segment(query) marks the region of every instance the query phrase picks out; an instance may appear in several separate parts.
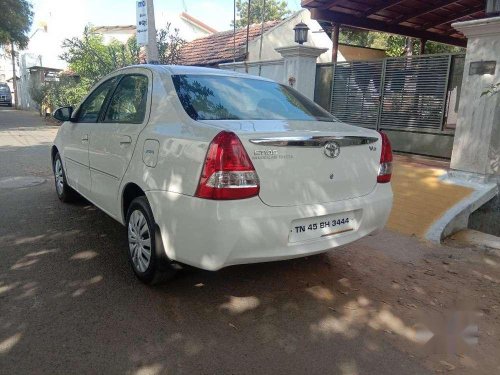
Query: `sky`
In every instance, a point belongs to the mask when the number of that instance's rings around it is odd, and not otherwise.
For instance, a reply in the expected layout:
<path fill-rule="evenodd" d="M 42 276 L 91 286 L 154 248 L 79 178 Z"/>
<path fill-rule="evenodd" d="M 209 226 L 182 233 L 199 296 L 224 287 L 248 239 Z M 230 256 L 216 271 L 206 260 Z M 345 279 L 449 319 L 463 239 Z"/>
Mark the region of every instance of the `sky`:
<path fill-rule="evenodd" d="M 130 25 L 135 24 L 135 14 L 136 0 L 31 0 L 33 5 L 34 19 L 31 34 L 36 33 L 36 37 L 30 47 L 30 52 L 37 54 L 43 54 L 44 58 L 43 65 L 63 68 L 63 64 L 57 57 L 61 52 L 61 44 L 63 39 L 81 35 L 84 28 L 89 23 L 96 26 L 107 25 Z M 169 18 L 185 11 L 212 27 L 220 31 L 229 29 L 233 16 L 233 0 L 154 0 L 156 25 L 158 29 L 163 24 L 162 19 Z M 300 0 L 288 0 L 288 7 L 293 11 L 300 10 Z M 42 23 L 47 23 L 48 32 L 44 33 L 38 29 Z"/>

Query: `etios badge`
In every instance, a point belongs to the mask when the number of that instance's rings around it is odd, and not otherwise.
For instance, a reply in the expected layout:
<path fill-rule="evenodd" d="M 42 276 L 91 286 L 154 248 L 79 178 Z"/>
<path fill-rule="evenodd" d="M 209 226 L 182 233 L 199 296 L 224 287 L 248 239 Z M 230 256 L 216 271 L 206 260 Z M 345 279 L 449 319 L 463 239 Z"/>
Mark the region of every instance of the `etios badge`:
<path fill-rule="evenodd" d="M 324 147 L 324 153 L 327 157 L 332 158 L 336 158 L 340 153 L 340 147 L 338 143 L 336 142 L 328 142 Z"/>

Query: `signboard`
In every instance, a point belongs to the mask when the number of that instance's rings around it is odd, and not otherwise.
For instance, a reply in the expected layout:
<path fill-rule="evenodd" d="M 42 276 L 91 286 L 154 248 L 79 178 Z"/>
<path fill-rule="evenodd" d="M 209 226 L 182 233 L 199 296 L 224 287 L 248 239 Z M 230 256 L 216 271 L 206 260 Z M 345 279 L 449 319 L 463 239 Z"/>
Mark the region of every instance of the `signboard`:
<path fill-rule="evenodd" d="M 496 65 L 496 61 L 477 61 L 475 62 L 471 62 L 470 64 L 469 71 L 469 75 L 486 75 L 484 74 L 494 75 L 495 73 Z"/>
<path fill-rule="evenodd" d="M 147 45 L 148 28 L 147 7 L 146 0 L 141 0 L 136 2 L 136 34 L 137 44 L 140 46 Z"/>

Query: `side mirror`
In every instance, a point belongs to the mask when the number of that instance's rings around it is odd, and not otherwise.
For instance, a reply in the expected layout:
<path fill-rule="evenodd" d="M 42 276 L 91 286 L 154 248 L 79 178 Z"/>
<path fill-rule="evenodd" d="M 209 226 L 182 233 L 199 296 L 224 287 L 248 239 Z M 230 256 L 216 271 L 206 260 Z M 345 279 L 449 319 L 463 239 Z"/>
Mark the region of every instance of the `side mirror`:
<path fill-rule="evenodd" d="M 71 116 L 73 112 L 73 107 L 71 106 L 65 106 L 67 107 L 62 107 L 55 110 L 52 117 L 59 121 L 65 122 L 66 121 L 71 121 Z"/>

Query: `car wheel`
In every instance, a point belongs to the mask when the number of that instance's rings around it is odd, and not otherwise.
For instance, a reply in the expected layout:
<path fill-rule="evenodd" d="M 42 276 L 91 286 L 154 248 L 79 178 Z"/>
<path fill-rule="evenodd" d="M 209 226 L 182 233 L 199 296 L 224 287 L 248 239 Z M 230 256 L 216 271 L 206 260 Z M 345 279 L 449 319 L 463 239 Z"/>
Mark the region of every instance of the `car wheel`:
<path fill-rule="evenodd" d="M 56 152 L 53 163 L 53 167 L 55 183 L 56 191 L 58 198 L 63 202 L 67 202 L 71 201 L 75 198 L 76 194 L 74 190 L 67 184 L 67 182 L 62 162 L 60 155 Z"/>
<path fill-rule="evenodd" d="M 157 284 L 172 278 L 176 272 L 176 267 L 167 257 L 163 249 L 162 242 L 150 207 L 146 197 L 141 196 L 133 200 L 128 210 L 126 223 L 127 227 L 128 249 L 129 247 L 128 256 L 129 262 L 136 276 L 143 282 L 147 284 Z"/>

